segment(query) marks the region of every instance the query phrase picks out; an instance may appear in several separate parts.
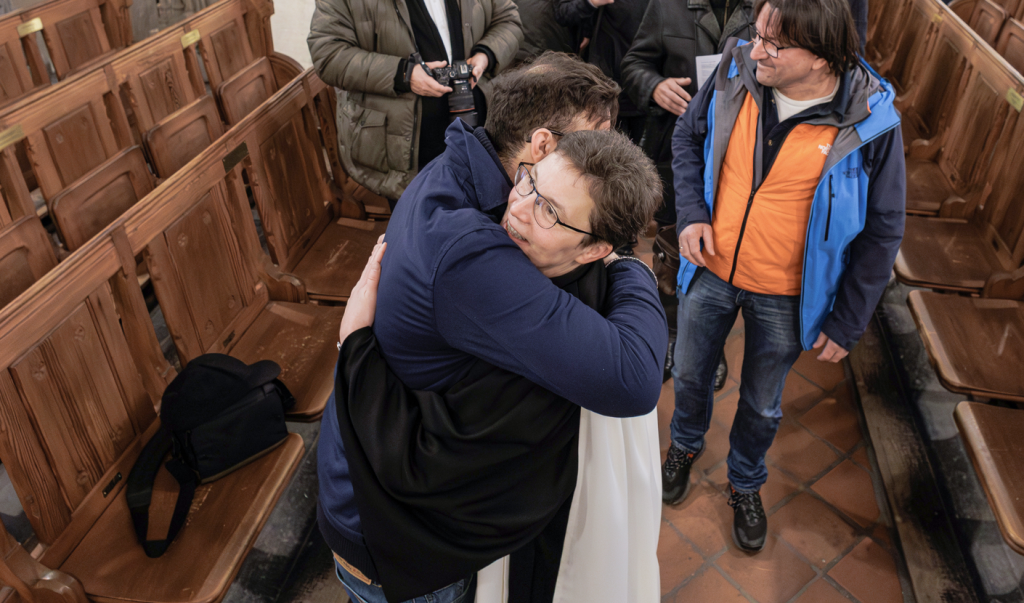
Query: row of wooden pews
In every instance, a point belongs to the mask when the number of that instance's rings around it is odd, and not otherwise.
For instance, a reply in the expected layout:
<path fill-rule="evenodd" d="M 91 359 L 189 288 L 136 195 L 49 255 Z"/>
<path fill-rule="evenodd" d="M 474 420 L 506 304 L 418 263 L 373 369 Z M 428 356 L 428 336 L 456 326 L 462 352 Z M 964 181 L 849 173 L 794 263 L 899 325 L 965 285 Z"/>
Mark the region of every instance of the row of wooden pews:
<path fill-rule="evenodd" d="M 260 460 L 197 490 L 188 523 L 164 556 L 150 560 L 137 544 L 124 495 L 124 478 L 158 423 L 159 398 L 177 371 L 161 348 L 150 311 L 158 305 L 181 364 L 207 352 L 227 353 L 249 363 L 269 358 L 282 366 L 281 378 L 297 399 L 289 420 L 318 421 L 332 391 L 338 327 L 345 302 L 377 237 L 384 232 L 386 210 L 358 202 L 337 158 L 334 94 L 313 72 L 272 51 L 267 6 L 248 0 L 224 0 L 139 43 L 105 55 L 64 80 L 0 108 L 0 428 L 0 457 L 40 544 L 29 555 L 0 530 L 0 585 L 10 586 L 24 599 L 75 601 L 213 602 L 221 599 L 304 453 L 302 438 L 295 434 Z M 153 497 L 151 532 L 165 530 L 178 492 L 176 481 L 161 469 Z M 55 250 L 39 216 L 50 217 L 62 245 Z"/>
<path fill-rule="evenodd" d="M 896 103 L 902 113 L 907 165 L 907 230 L 893 271 L 901 282 L 919 288 L 910 292 L 908 302 L 929 357 L 943 386 L 974 399 L 957 405 L 955 419 L 1005 539 L 1017 551 L 1024 554 L 1024 410 L 1016 406 L 1024 401 L 1024 222 L 1024 120 L 1024 78 L 1004 49 L 1021 41 L 1018 18 L 1024 2 L 997 4 L 989 0 L 961 0 L 948 7 L 936 0 L 903 0 L 871 4 L 868 57 L 900 92 Z"/>
<path fill-rule="evenodd" d="M 251 193 L 263 211 L 284 223 L 325 201 L 330 178 L 326 153 L 317 130 L 315 100 L 326 86 L 309 70 L 294 79 L 0 311 L 0 455 L 41 544 L 37 562 L 75 577 L 93 601 L 217 601 L 227 587 L 300 459 L 304 447 L 297 434 L 267 456 L 221 480 L 200 487 L 187 525 L 164 557 L 150 560 L 136 544 L 122 481 L 157 422 L 156 410 L 162 391 L 176 373 L 161 352 L 136 273 L 136 256 L 146 257 L 157 298 L 182 361 L 215 350 L 249 361 L 271 358 L 283 366 L 281 377 L 298 400 L 290 418 L 310 421 L 320 416 L 332 388 L 336 335 L 343 307 L 310 304 L 303 282 L 276 269 L 261 248 L 248 202 Z M 169 520 L 177 490 L 173 477 L 160 473 L 154 498 L 154 516 Z M 358 271 L 364 255 L 350 265 Z"/>

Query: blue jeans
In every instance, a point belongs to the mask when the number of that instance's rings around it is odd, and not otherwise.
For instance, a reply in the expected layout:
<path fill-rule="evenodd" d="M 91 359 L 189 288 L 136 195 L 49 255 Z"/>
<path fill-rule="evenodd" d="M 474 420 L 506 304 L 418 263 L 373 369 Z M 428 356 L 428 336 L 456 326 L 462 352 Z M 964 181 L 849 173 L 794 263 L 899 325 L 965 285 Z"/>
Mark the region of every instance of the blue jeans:
<path fill-rule="evenodd" d="M 704 448 L 704 437 L 710 425 L 714 400 L 713 383 L 720 352 L 741 308 L 745 326 L 745 343 L 740 390 L 740 400 L 730 434 L 730 450 L 727 460 L 729 480 L 735 490 L 742 492 L 757 492 L 767 479 L 765 455 L 773 441 L 781 419 L 781 398 L 786 376 L 802 351 L 799 335 L 799 296 L 786 296 L 751 293 L 731 285 L 705 269 L 691 286 L 689 293 L 680 296 L 677 340 L 675 345 L 673 375 L 675 390 L 675 408 L 670 429 L 672 442 L 687 452 L 698 452 Z"/>
<path fill-rule="evenodd" d="M 354 576 L 335 560 L 336 572 L 338 578 L 354 603 L 387 603 L 382 587 L 376 583 L 367 584 Z M 471 603 L 468 597 L 468 588 L 475 577 L 475 576 L 457 582 L 442 589 L 408 601 L 405 603 Z"/>

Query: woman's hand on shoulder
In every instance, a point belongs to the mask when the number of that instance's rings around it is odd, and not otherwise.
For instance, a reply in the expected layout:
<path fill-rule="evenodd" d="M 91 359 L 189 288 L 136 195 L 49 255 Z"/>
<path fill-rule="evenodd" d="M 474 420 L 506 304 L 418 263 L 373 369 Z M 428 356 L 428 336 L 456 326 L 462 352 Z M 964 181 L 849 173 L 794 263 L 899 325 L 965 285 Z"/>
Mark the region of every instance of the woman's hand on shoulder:
<path fill-rule="evenodd" d="M 384 240 L 385 235 L 381 235 L 371 254 L 357 283 L 351 293 L 345 309 L 339 332 L 339 342 L 343 343 L 348 336 L 355 331 L 372 325 L 374 321 L 381 268 L 381 260 L 388 244 Z"/>

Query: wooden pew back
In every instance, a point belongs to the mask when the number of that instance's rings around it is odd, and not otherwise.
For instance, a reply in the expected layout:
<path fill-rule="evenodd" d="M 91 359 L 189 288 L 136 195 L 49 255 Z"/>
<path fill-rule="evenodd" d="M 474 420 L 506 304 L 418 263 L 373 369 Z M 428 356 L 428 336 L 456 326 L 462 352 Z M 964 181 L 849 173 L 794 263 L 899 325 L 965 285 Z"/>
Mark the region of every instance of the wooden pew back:
<path fill-rule="evenodd" d="M 1004 26 L 996 43 L 996 51 L 1012 66 L 1020 73 L 1024 73 L 1024 25 L 1018 19 L 1009 19 Z"/>
<path fill-rule="evenodd" d="M 892 54 L 884 65 L 882 75 L 889 79 L 900 91 L 905 90 L 913 85 L 915 78 L 924 66 L 919 60 L 924 53 L 923 49 L 928 46 L 946 15 L 942 7 L 932 0 L 910 0 L 900 15 L 895 16 L 898 22 L 890 27 L 890 34 L 899 41 L 894 44 Z"/>
<path fill-rule="evenodd" d="M 956 111 L 966 83 L 965 70 L 969 69 L 968 57 L 972 46 L 970 39 L 960 35 L 957 26 L 947 19 L 938 27 L 931 43 L 921 48 L 922 57 L 915 61 L 920 66 L 920 72 L 913 79 L 915 85 L 897 102 L 904 110 L 903 119 L 908 121 L 915 133 L 924 138 L 930 138 L 942 133 Z M 912 140 L 904 140 L 904 144 L 910 144 Z"/>
<path fill-rule="evenodd" d="M 36 178 L 45 199 L 50 200 L 81 177 L 132 144 L 132 137 L 125 112 L 117 97 L 117 92 L 102 70 L 93 70 L 27 97 L 4 112 L 0 120 L 3 126 L 19 129 Z"/>
<path fill-rule="evenodd" d="M 317 128 L 317 111 L 315 103 L 326 87 L 310 70 L 303 77 L 294 80 L 273 97 L 273 102 L 264 104 L 231 130 L 226 144 L 233 148 L 245 143 L 249 153 L 244 169 L 255 199 L 272 259 L 287 273 L 292 269 L 332 217 L 328 205 L 331 201 L 330 174 L 324 160 L 324 154 Z"/>
<path fill-rule="evenodd" d="M 91 171 L 74 186 L 57 195 L 52 202 L 52 216 L 67 250 L 74 251 L 144 197 L 154 188 L 154 181 L 141 150 L 137 145 L 116 154 L 114 158 Z"/>
<path fill-rule="evenodd" d="M 160 120 L 146 134 L 146 145 L 156 173 L 161 177 L 168 177 L 187 163 L 220 137 L 223 133 L 223 126 L 214 101 L 209 95 L 205 95 Z"/>
<path fill-rule="evenodd" d="M 984 40 L 989 44 L 994 46 L 997 38 L 1004 24 L 1009 16 L 1004 8 L 992 0 L 978 0 L 972 13 L 968 20 L 969 26 Z"/>
<path fill-rule="evenodd" d="M 118 46 L 112 47 L 103 22 L 100 5 L 97 0 L 58 0 L 44 3 L 23 12 L 23 21 L 28 22 L 35 21 L 39 26 L 58 79 L 62 80 L 75 71 L 94 62 Z"/>

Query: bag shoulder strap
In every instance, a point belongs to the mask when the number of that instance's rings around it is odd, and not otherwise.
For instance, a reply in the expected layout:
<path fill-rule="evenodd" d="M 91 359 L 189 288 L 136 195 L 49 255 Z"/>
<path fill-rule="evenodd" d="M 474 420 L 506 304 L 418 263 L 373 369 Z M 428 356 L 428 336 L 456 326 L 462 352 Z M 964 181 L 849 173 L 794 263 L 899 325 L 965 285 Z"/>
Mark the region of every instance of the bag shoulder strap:
<path fill-rule="evenodd" d="M 172 438 L 170 432 L 162 425 L 145 446 L 130 473 L 126 485 L 126 497 L 137 536 L 147 556 L 153 558 L 159 557 L 165 552 L 184 523 L 191 505 L 198 481 L 196 475 L 177 458 L 172 458 L 165 466 L 179 484 L 179 492 L 166 538 L 161 540 L 147 540 L 149 513 L 155 479 L 163 459 L 172 448 Z"/>

